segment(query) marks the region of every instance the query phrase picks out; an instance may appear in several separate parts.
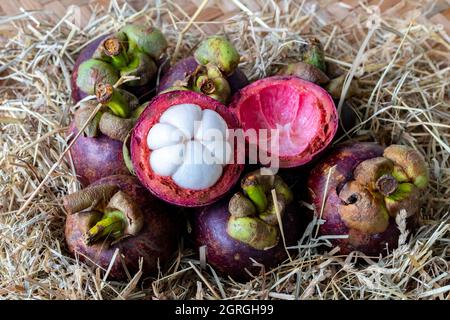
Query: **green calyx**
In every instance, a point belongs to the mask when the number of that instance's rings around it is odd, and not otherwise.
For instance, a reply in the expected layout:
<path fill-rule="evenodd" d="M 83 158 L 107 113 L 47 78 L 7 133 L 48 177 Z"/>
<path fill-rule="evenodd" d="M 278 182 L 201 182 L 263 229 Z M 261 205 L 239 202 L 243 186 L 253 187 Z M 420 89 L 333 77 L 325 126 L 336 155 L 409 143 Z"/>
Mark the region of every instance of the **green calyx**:
<path fill-rule="evenodd" d="M 117 240 L 123 236 L 123 231 L 125 227 L 125 220 L 126 218 L 122 212 L 118 210 L 112 210 L 104 214 L 100 221 L 97 222 L 93 227 L 89 229 L 85 236 L 85 241 L 87 245 L 91 245 L 96 242 L 104 238 L 109 238 L 113 240 Z"/>
<path fill-rule="evenodd" d="M 267 207 L 268 202 L 264 186 L 260 184 L 258 180 L 256 175 L 249 175 L 241 181 L 241 187 L 249 199 L 254 203 L 256 207 L 258 212 L 261 213 L 265 211 Z"/>
<path fill-rule="evenodd" d="M 124 162 L 127 168 L 131 175 L 136 175 L 132 162 L 130 150 L 130 140 L 131 136 L 129 132 L 123 143 L 122 148 L 122 153 Z"/>
<path fill-rule="evenodd" d="M 76 81 L 77 86 L 83 91 L 91 95 L 95 94 L 95 90 L 96 84 L 100 82 L 107 83 L 112 85 L 116 83 L 119 79 L 119 73 L 115 70 L 113 66 L 103 61 L 98 60 L 94 59 L 89 59 L 80 64 L 78 71 L 78 75 Z"/>
<path fill-rule="evenodd" d="M 122 150 L 123 159 L 127 168 L 131 175 L 136 175 L 132 162 L 131 157 L 130 149 L 131 130 L 130 130 L 123 141 Z M 134 124 L 138 119 L 139 117 L 148 105 L 148 103 L 144 103 L 132 111 L 130 118 L 134 121 Z"/>
<path fill-rule="evenodd" d="M 167 42 L 160 30 L 136 25 L 127 25 L 120 31 L 102 41 L 94 53 L 92 58 L 82 63 L 79 67 L 76 82 L 78 87 L 83 91 L 89 94 L 95 94 L 95 87 L 99 82 L 106 83 L 113 85 L 119 80 L 119 76 L 134 76 L 140 79 L 128 81 L 126 85 L 133 86 L 141 86 L 147 84 L 156 76 L 158 68 L 155 61 L 159 59 L 167 47 Z"/>
<path fill-rule="evenodd" d="M 236 193 L 230 200 L 228 209 L 231 216 L 228 222 L 227 231 L 229 236 L 250 246 L 256 249 L 263 250 L 277 245 L 279 238 L 279 231 L 278 224 L 284 213 L 286 206 L 293 201 L 293 196 L 291 191 L 281 178 L 277 176 L 268 176 L 262 175 L 260 171 L 256 171 L 249 174 L 241 180 L 241 185 L 243 192 Z M 276 199 L 276 203 L 271 191 L 275 189 Z"/>
<path fill-rule="evenodd" d="M 144 224 L 144 218 L 140 209 L 132 198 L 122 191 L 117 191 L 110 199 L 108 204 L 105 209 L 102 210 L 103 216 L 97 221 L 95 223 L 85 234 L 85 241 L 88 246 L 103 239 L 107 240 L 117 241 L 125 237 L 137 235 L 141 230 Z"/>
<path fill-rule="evenodd" d="M 114 68 L 119 69 L 126 66 L 129 62 L 128 49 L 128 44 L 127 39 L 125 34 L 121 32 L 117 32 L 117 33 L 103 40 L 99 46 L 94 53 L 93 56 L 94 59 L 101 60 L 110 63 Z"/>
<path fill-rule="evenodd" d="M 303 53 L 302 56 L 302 61 L 313 66 L 317 68 L 323 72 L 326 72 L 326 64 L 323 49 L 321 44 L 319 40 L 315 39 L 314 38 Z"/>
<path fill-rule="evenodd" d="M 156 28 L 152 27 L 148 27 L 140 25 L 127 25 L 120 30 L 126 35 L 129 45 L 129 51 L 133 52 L 140 51 L 148 55 L 155 60 L 159 59 L 164 52 L 167 48 L 168 44 L 164 36 L 160 30 Z"/>
<path fill-rule="evenodd" d="M 215 65 L 209 64 L 206 66 L 199 66 L 193 73 L 183 80 L 176 81 L 173 86 L 160 93 L 164 93 L 177 90 L 186 90 L 198 92 L 208 96 L 225 104 L 231 99 L 231 89 L 229 84 L 222 72 Z"/>
<path fill-rule="evenodd" d="M 400 183 L 395 191 L 395 192 L 388 196 L 386 198 L 392 201 L 399 201 L 407 199 L 411 194 L 412 193 L 414 188 L 414 184 L 408 183 Z"/>
<path fill-rule="evenodd" d="M 275 246 L 278 242 L 279 236 L 277 227 L 267 224 L 261 219 L 250 217 L 230 217 L 227 228 L 228 234 L 233 238 L 249 245 L 258 250 L 264 250 Z"/>
<path fill-rule="evenodd" d="M 126 137 L 134 125 L 143 108 L 138 106 L 138 99 L 133 95 L 127 91 L 115 88 L 109 84 L 99 83 L 96 87 L 96 91 L 97 101 L 104 106 L 98 111 L 94 117 L 86 126 L 83 132 L 85 136 L 94 137 L 101 133 L 115 140 L 124 141 Z M 80 131 L 96 108 L 96 104 L 90 101 L 83 104 L 79 111 L 75 114 L 75 125 Z"/>
<path fill-rule="evenodd" d="M 106 83 L 98 83 L 95 88 L 95 92 L 98 102 L 105 106 L 109 108 L 112 113 L 117 116 L 123 118 L 128 118 L 132 111 L 132 107 L 130 107 L 130 102 L 137 103 L 134 101 L 130 101 L 130 99 L 133 99 L 131 94 L 127 93 L 123 90 L 115 88 L 111 85 Z"/>
<path fill-rule="evenodd" d="M 129 64 L 121 68 L 120 69 L 120 76 L 134 76 L 140 79 L 128 81 L 126 85 L 133 86 L 140 86 L 144 85 L 154 78 L 157 73 L 158 68 L 153 60 L 149 56 L 144 53 L 140 52 L 133 53 L 133 54 Z"/>
<path fill-rule="evenodd" d="M 221 36 L 211 36 L 201 42 L 194 54 L 195 59 L 199 64 L 204 65 L 211 64 L 217 66 L 223 74 L 228 75 L 232 74 L 237 67 L 240 59 L 240 55 L 234 46 L 225 37 Z"/>
<path fill-rule="evenodd" d="M 203 68 L 199 68 L 197 73 L 194 76 L 195 82 L 193 85 L 193 90 L 202 93 L 211 97 L 223 103 L 227 103 L 231 97 L 231 89 L 228 82 L 224 76 L 219 69 L 220 68 L 210 64 Z"/>

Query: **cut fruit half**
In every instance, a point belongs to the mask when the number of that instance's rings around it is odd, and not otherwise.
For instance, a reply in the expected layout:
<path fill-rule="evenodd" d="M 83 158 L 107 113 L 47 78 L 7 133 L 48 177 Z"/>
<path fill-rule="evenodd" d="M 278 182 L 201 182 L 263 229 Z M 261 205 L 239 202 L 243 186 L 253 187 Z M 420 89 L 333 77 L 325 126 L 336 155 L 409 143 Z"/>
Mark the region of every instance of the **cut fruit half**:
<path fill-rule="evenodd" d="M 238 122 L 231 112 L 223 105 L 215 100 L 199 93 L 188 91 L 173 91 L 158 96 L 151 101 L 149 105 L 141 115 L 132 133 L 131 142 L 131 152 L 133 165 L 140 181 L 154 194 L 167 202 L 182 206 L 193 207 L 206 205 L 215 201 L 229 191 L 237 181 L 243 169 L 243 164 L 236 164 L 234 146 L 228 142 L 228 130 L 239 128 Z"/>
<path fill-rule="evenodd" d="M 238 119 L 244 131 L 247 142 L 251 144 L 257 144 L 258 148 L 272 157 L 278 156 L 280 168 L 297 167 L 310 161 L 330 144 L 336 132 L 338 125 L 338 119 L 335 105 L 330 95 L 321 87 L 313 83 L 294 77 L 285 77 L 275 76 L 256 81 L 238 92 L 234 97 L 230 107 Z M 246 133 L 256 130 L 257 141 L 248 141 L 252 135 Z M 261 130 L 266 129 L 267 135 Z"/>

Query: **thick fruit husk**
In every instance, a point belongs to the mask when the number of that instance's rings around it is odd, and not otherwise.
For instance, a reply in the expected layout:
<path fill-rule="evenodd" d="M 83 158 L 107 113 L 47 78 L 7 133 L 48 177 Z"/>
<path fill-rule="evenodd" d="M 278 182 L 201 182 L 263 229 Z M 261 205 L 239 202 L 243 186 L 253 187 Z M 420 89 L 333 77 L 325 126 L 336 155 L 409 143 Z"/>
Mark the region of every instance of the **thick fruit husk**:
<path fill-rule="evenodd" d="M 224 119 L 227 124 L 229 129 L 235 129 L 240 127 L 236 119 L 223 104 L 214 99 L 202 94 L 190 91 L 172 91 L 156 96 L 149 104 L 139 118 L 132 132 L 131 141 L 131 154 L 133 166 L 137 176 L 143 185 L 159 198 L 173 204 L 188 207 L 193 207 L 204 206 L 216 201 L 227 193 L 236 183 L 243 170 L 244 165 L 234 162 L 225 166 L 223 169 L 222 175 L 213 187 L 201 190 L 182 189 L 174 183 L 171 177 L 164 177 L 155 174 L 150 166 L 149 159 L 151 152 L 147 144 L 147 136 L 150 128 L 158 122 L 163 112 L 173 105 L 188 103 L 199 105 L 203 109 L 210 109 L 215 111 Z"/>
<path fill-rule="evenodd" d="M 81 134 L 72 146 L 70 152 L 77 176 L 82 186 L 86 186 L 104 177 L 116 174 L 130 174 L 123 159 L 122 146 L 122 141 L 114 140 L 102 134 L 96 137 L 86 137 Z M 74 124 L 72 124 L 70 130 L 73 138 L 78 132 Z"/>
<path fill-rule="evenodd" d="M 93 227 L 89 224 L 88 214 L 84 213 L 71 214 L 67 216 L 65 231 L 66 240 L 69 251 L 79 259 L 88 263 L 93 263 L 104 270 L 108 268 L 116 250 L 119 249 L 119 254 L 115 259 L 109 274 L 110 279 L 127 280 L 127 275 L 122 264 L 124 264 L 132 277 L 139 269 L 139 258 L 143 257 L 143 275 L 155 275 L 158 270 L 158 263 L 163 267 L 178 248 L 179 224 L 175 213 L 171 208 L 152 196 L 141 186 L 136 178 L 123 175 L 114 175 L 98 181 L 92 185 L 109 184 L 117 184 L 120 190 L 124 192 L 138 204 L 144 216 L 144 222 L 143 227 L 137 235 L 122 239 L 111 246 L 109 242 L 101 241 L 88 246 L 85 242 L 85 233 L 89 227 Z"/>
<path fill-rule="evenodd" d="M 176 84 L 176 82 L 185 80 L 189 76 L 195 71 L 198 66 L 198 64 L 193 56 L 182 59 L 179 61 L 169 69 L 161 79 L 158 88 L 158 94 L 168 89 Z M 227 77 L 227 80 L 230 86 L 232 94 L 250 83 L 247 78 L 243 72 L 238 68 L 237 68 L 234 73 Z"/>
<path fill-rule="evenodd" d="M 256 81 L 242 89 L 233 96 L 230 108 L 239 120 L 244 131 L 251 129 L 274 129 L 281 127 L 279 139 L 279 151 L 278 155 L 280 168 L 296 167 L 308 163 L 329 145 L 336 133 L 338 125 L 338 118 L 336 108 L 330 95 L 320 86 L 293 76 L 275 76 Z M 259 144 L 258 147 L 270 154 L 270 150 Z"/>
<path fill-rule="evenodd" d="M 311 172 L 308 180 L 309 198 L 315 209 L 315 214 L 319 217 L 322 211 L 321 218 L 327 221 L 320 226 L 319 231 L 321 235 L 348 235 L 348 239 L 338 239 L 332 240 L 333 245 L 340 247 L 340 253 L 347 254 L 353 251 L 359 251 L 371 256 L 375 256 L 386 253 L 386 248 L 393 249 L 397 247 L 398 243 L 399 231 L 396 223 L 394 219 L 390 217 L 388 227 L 384 232 L 372 234 L 361 232 L 355 229 L 349 229 L 341 218 L 338 209 L 342 202 L 339 196 L 339 192 L 346 182 L 353 179 L 353 171 L 363 161 L 377 157 L 382 157 L 384 148 L 374 143 L 363 143 L 348 143 L 342 144 L 330 150 L 329 154 L 318 163 Z M 408 219 L 409 227 L 413 227 L 415 223 L 415 216 Z M 330 174 L 330 178 L 327 185 L 327 181 L 330 169 L 335 166 L 334 170 Z M 325 206 L 322 210 L 323 201 L 326 196 Z"/>
<path fill-rule="evenodd" d="M 195 215 L 193 224 L 194 230 L 195 242 L 198 247 L 205 245 L 207 249 L 206 258 L 207 262 L 217 271 L 236 280 L 241 281 L 249 279 L 250 275 L 244 270 L 247 269 L 254 275 L 258 275 L 261 271 L 261 267 L 253 266 L 252 259 L 265 266 L 265 271 L 278 265 L 288 258 L 281 236 L 276 246 L 266 250 L 258 250 L 251 247 L 243 242 L 236 240 L 229 236 L 227 232 L 227 226 L 230 215 L 228 209 L 229 197 L 228 197 L 212 205 L 202 209 Z M 299 208 L 294 205 L 289 205 L 286 210 L 283 217 L 283 229 L 285 236 L 287 246 L 295 245 L 297 240 L 299 240 L 303 231 L 302 215 Z M 295 256 L 295 251 L 290 251 L 291 255 Z"/>

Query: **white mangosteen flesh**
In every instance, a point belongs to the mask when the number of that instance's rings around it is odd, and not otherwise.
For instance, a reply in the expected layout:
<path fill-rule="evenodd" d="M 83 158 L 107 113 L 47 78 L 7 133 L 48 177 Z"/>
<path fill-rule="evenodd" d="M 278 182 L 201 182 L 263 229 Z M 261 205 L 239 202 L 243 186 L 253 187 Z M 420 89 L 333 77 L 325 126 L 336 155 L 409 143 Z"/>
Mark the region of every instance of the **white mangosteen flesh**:
<path fill-rule="evenodd" d="M 227 136 L 228 127 L 225 121 L 217 112 L 207 109 L 203 110 L 196 104 L 178 104 L 170 107 L 162 114 L 159 120 L 149 131 L 147 138 L 147 145 L 151 151 L 149 159 L 150 165 L 155 174 L 162 176 L 170 176 L 178 187 L 187 189 L 200 190 L 212 187 L 220 178 L 224 168 L 232 157 L 232 151 Z"/>

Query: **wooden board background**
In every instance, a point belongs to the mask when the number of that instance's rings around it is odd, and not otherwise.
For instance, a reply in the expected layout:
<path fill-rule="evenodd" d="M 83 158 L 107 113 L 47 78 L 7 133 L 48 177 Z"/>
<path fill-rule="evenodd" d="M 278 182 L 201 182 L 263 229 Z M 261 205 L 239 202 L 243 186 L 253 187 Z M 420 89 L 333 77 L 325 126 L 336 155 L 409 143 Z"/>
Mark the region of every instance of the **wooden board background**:
<path fill-rule="evenodd" d="M 323 0 L 320 2 L 326 4 L 327 10 L 332 14 L 337 14 L 345 10 L 351 11 L 351 9 L 361 3 L 368 5 L 379 5 L 380 11 L 384 14 L 408 18 L 420 16 L 422 21 L 425 20 L 434 24 L 442 24 L 447 33 L 450 34 L 450 0 L 343 0 L 339 1 L 333 0 Z M 109 0 L 2 0 L 0 3 L 0 16 L 11 16 L 19 14 L 24 10 L 44 10 L 53 14 L 55 18 L 63 16 L 70 5 L 75 5 L 79 6 L 81 15 L 80 24 L 80 28 L 87 22 L 94 8 L 100 9 L 109 5 Z M 230 1 L 223 1 L 209 0 L 207 7 L 202 13 L 203 21 L 216 19 L 226 15 L 231 15 L 240 10 Z M 192 14 L 203 0 L 181 0 L 176 2 L 178 2 L 188 14 Z M 240 0 L 249 8 L 256 11 L 269 1 L 264 0 Z M 146 3 L 146 0 L 128 0 L 128 3 L 137 10 L 141 9 Z M 300 3 L 304 0 L 296 0 Z"/>

